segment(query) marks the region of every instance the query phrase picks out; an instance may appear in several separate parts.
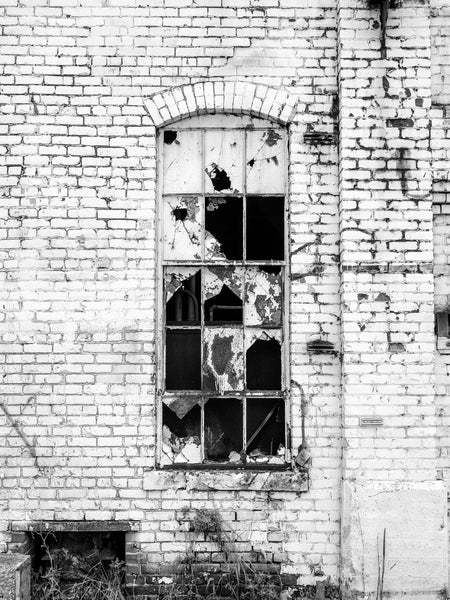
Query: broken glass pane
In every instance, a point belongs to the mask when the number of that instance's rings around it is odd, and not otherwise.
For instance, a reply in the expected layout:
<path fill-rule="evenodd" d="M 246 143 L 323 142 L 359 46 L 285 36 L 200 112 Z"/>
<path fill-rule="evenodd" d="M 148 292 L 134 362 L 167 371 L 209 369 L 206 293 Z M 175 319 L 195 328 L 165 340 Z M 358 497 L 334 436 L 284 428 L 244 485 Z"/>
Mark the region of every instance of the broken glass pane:
<path fill-rule="evenodd" d="M 163 209 L 163 251 L 164 259 L 169 260 L 197 260 L 201 259 L 202 227 L 202 208 L 199 198 L 194 196 L 171 196 L 164 198 Z"/>
<path fill-rule="evenodd" d="M 164 465 L 182 463 L 202 463 L 201 444 L 201 409 L 198 403 L 198 399 L 190 399 L 194 404 L 188 403 L 186 407 L 187 412 L 180 416 L 177 411 L 172 410 L 174 407 L 169 408 L 163 404 L 163 417 L 162 452 L 161 463 Z M 179 410 L 182 405 L 178 405 Z"/>
<path fill-rule="evenodd" d="M 284 198 L 280 197 L 250 196 L 247 199 L 247 222 L 246 226 L 247 244 L 247 260 L 284 260 L 284 230 L 285 226 L 284 203 Z"/>
<path fill-rule="evenodd" d="M 236 197 L 207 197 L 205 209 L 205 259 L 219 259 L 238 260 L 242 259 L 243 255 L 242 251 L 243 245 L 243 205 L 242 198 Z M 209 232 L 210 237 L 206 236 Z"/>
<path fill-rule="evenodd" d="M 204 333 L 203 376 L 203 389 L 209 391 L 216 391 L 221 394 L 228 391 L 235 391 L 243 389 L 243 378 L 244 374 L 243 355 L 243 330 L 235 327 L 217 328 L 205 327 Z"/>
<path fill-rule="evenodd" d="M 197 390 L 201 389 L 201 334 L 200 330 L 190 329 L 166 329 L 166 390 Z"/>
<path fill-rule="evenodd" d="M 280 325 L 282 313 L 282 276 L 280 267 L 248 267 L 246 273 L 245 317 L 246 325 Z"/>
<path fill-rule="evenodd" d="M 197 266 L 189 267 L 180 267 L 175 266 L 166 268 L 164 275 L 164 279 L 166 295 L 166 303 L 170 300 L 178 289 L 190 278 L 198 273 L 200 276 L 200 272 Z"/>
<path fill-rule="evenodd" d="M 194 275 L 189 276 L 191 269 L 187 268 L 181 268 L 173 272 L 166 272 L 165 276 L 166 284 L 166 296 L 169 296 L 169 286 L 171 291 L 176 286 L 176 291 L 172 293 L 166 305 L 166 324 L 189 324 L 191 325 L 200 324 L 201 296 L 201 270 L 197 271 Z M 188 277 L 180 281 L 178 278 L 183 274 L 182 271 L 188 272 Z"/>
<path fill-rule="evenodd" d="M 247 147 L 246 162 L 247 184 L 247 193 L 255 194 L 262 193 L 266 194 L 277 193 L 283 194 L 285 190 L 285 146 L 284 133 L 280 130 L 272 129 L 261 131 L 262 130 L 247 131 Z"/>
<path fill-rule="evenodd" d="M 250 390 L 282 390 L 281 365 L 281 334 L 280 330 L 252 330 L 246 330 L 246 388 Z"/>
<path fill-rule="evenodd" d="M 207 460 L 236 462 L 240 462 L 240 454 L 243 449 L 243 416 L 242 399 L 228 398 L 212 398 L 207 401 L 204 408 L 205 430 L 205 452 Z"/>
<path fill-rule="evenodd" d="M 230 192 L 237 193 L 242 192 L 243 148 L 243 135 L 242 131 L 231 130 L 227 131 L 207 130 L 205 133 L 205 174 L 206 172 L 205 185 L 206 193 L 223 192 Z"/>
<path fill-rule="evenodd" d="M 205 322 L 211 323 L 213 322 L 242 323 L 242 302 L 243 272 L 242 268 L 228 267 L 212 267 L 204 270 L 204 314 Z"/>
<path fill-rule="evenodd" d="M 163 168 L 163 194 L 176 193 L 195 193 L 200 194 L 202 191 L 202 180 L 203 176 L 202 169 L 201 138 L 201 131 L 185 130 L 187 131 L 173 131 L 167 130 L 163 132 L 163 153 L 164 157 Z"/>
<path fill-rule="evenodd" d="M 246 420 L 247 434 L 247 447 L 246 449 L 248 462 L 260 463 L 279 464 L 284 463 L 285 457 L 285 419 L 284 400 L 281 398 L 247 398 Z"/>

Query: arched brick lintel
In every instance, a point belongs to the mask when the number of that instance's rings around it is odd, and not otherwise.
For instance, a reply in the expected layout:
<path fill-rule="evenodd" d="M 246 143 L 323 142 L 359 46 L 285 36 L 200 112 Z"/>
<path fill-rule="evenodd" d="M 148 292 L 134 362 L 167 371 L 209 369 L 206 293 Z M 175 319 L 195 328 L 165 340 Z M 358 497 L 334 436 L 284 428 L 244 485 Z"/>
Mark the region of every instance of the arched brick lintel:
<path fill-rule="evenodd" d="M 144 104 L 156 127 L 161 127 L 172 122 L 196 115 L 220 113 L 228 113 L 236 115 L 244 114 L 267 119 L 282 125 L 286 125 L 293 120 L 296 110 L 297 98 L 281 89 L 248 82 L 202 82 L 194 84 L 176 87 L 155 94 L 144 100 Z"/>

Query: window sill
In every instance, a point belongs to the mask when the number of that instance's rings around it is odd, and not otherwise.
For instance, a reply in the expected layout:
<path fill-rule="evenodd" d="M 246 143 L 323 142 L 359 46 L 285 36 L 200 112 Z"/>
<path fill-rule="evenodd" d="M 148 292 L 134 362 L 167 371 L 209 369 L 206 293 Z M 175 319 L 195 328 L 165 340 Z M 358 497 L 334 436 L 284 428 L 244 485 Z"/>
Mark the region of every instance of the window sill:
<path fill-rule="evenodd" d="M 211 469 L 210 465 L 202 465 L 197 468 L 169 468 L 148 470 L 144 473 L 143 484 L 144 490 L 149 491 L 167 490 L 208 491 L 269 491 L 290 492 L 294 493 L 305 492 L 309 491 L 309 477 L 307 471 L 295 471 L 288 467 L 280 466 L 274 469 L 267 466 L 238 468 L 237 467 L 224 469 L 223 466 Z"/>
<path fill-rule="evenodd" d="M 437 337 L 437 349 L 439 353 L 444 355 L 449 354 L 450 354 L 450 339 L 447 337 Z"/>

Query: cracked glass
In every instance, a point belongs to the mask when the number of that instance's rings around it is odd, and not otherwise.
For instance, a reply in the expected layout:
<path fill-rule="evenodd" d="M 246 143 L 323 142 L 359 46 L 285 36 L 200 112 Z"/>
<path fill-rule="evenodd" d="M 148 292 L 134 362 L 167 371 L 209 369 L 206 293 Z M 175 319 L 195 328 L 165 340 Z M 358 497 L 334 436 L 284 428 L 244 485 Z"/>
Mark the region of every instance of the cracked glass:
<path fill-rule="evenodd" d="M 286 240 L 287 217 L 285 196 L 286 170 L 286 132 L 261 120 L 248 118 L 245 127 L 233 120 L 227 129 L 227 117 L 211 117 L 193 119 L 195 123 L 190 129 L 188 120 L 160 132 L 161 214 L 161 279 L 163 283 L 160 316 L 163 338 L 159 382 L 160 404 L 159 462 L 160 466 L 231 465 L 253 468 L 284 467 L 289 460 L 286 396 L 285 326 Z"/>

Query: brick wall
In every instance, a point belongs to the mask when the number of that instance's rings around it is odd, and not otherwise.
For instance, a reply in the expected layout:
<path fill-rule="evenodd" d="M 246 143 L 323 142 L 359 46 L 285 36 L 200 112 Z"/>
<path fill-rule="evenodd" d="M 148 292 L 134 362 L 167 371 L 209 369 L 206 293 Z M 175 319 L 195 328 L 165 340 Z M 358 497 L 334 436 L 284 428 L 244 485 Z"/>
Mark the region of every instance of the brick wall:
<path fill-rule="evenodd" d="M 442 0 L 431 19 L 428 1 L 407 1 L 389 13 L 386 61 L 380 58 L 380 14 L 364 0 L 258 0 L 244 1 L 188 0 L 25 1 L 5 0 L 3 7 L 1 140 L 3 156 L 0 252 L 4 317 L 0 322 L 3 407 L 0 423 L 3 513 L 1 517 L 2 551 L 10 540 L 9 523 L 79 519 L 137 521 L 137 530 L 128 534 L 130 566 L 140 594 L 150 590 L 155 572 L 166 574 L 186 550 L 189 536 L 179 518 L 183 508 L 217 508 L 247 554 L 260 549 L 296 582 L 307 584 L 327 576 L 338 582 L 342 514 L 345 562 L 341 575 L 356 589 L 374 589 L 377 537 L 383 529 L 386 505 L 352 508 L 367 491 L 390 496 L 389 514 L 400 516 L 405 488 L 415 516 L 427 505 L 434 517 L 414 530 L 414 543 L 424 542 L 432 559 L 443 547 L 438 531 L 441 490 L 423 491 L 436 476 L 436 429 L 433 378 L 433 316 L 430 122 L 441 133 L 443 112 L 429 113 L 440 67 L 430 61 L 431 35 L 436 36 L 437 14 L 447 14 Z M 255 484 L 238 474 L 162 472 L 154 469 L 156 440 L 155 351 L 161 332 L 155 331 L 156 189 L 155 113 L 148 98 L 164 90 L 201 83 L 204 100 L 233 81 L 236 98 L 244 82 L 281 89 L 297 109 L 287 120 L 290 131 L 291 271 L 290 294 L 292 433 L 294 451 L 302 441 L 302 425 L 312 456 L 308 491 L 293 475 L 259 476 Z M 428 576 L 411 550 L 410 565 L 389 571 L 393 598 L 412 570 L 418 570 L 418 584 L 430 598 L 443 582 L 439 572 Z M 306 343 L 320 334 L 344 356 L 310 355 Z M 405 553 L 405 531 L 398 530 L 399 545 L 389 538 L 390 566 Z M 359 419 L 364 416 L 381 417 L 381 429 L 361 429 Z M 446 155 L 445 134 L 433 154 L 436 171 Z M 170 105 L 160 105 L 158 124 L 174 119 Z M 365 518 L 372 522 L 355 542 L 355 558 L 348 555 Z M 361 540 L 374 563 L 359 563 Z M 333 138 L 340 121 L 340 162 Z M 344 477 L 344 502 L 339 498 Z"/>
<path fill-rule="evenodd" d="M 2 302 L 7 314 L 0 327 L 5 376 L 1 384 L 8 413 L 1 416 L 3 493 L 6 503 L 1 522 L 5 541 L 9 521 L 131 519 L 142 523 L 141 531 L 128 536 L 139 549 L 136 584 L 149 583 L 153 567 L 158 572 L 162 560 L 169 565 L 186 550 L 186 533 L 175 518 L 183 507 L 220 509 L 228 527 L 236 530 L 246 552 L 262 548 L 287 574 L 302 575 L 304 584 L 315 581 L 312 565 L 336 581 L 338 568 L 340 454 L 339 361 L 334 355 L 310 357 L 305 351 L 307 340 L 321 332 L 338 346 L 337 147 L 304 143 L 304 133 L 313 129 L 334 133 L 333 101 L 336 93 L 336 11 L 334 2 L 265 2 L 167 2 L 49 2 L 4 4 L 1 63 L 3 71 L 2 138 L 4 153 L 1 257 L 4 277 Z M 163 490 L 156 474 L 143 474 L 155 465 L 155 326 L 155 127 L 144 101 L 159 90 L 204 81 L 244 80 L 284 89 L 298 100 L 298 111 L 291 129 L 292 255 L 292 301 L 293 448 L 301 442 L 301 403 L 306 404 L 306 432 L 313 456 L 310 493 L 300 496 L 276 481 L 268 491 L 248 490 L 236 481 L 233 491 L 176 490 L 169 475 Z"/>

